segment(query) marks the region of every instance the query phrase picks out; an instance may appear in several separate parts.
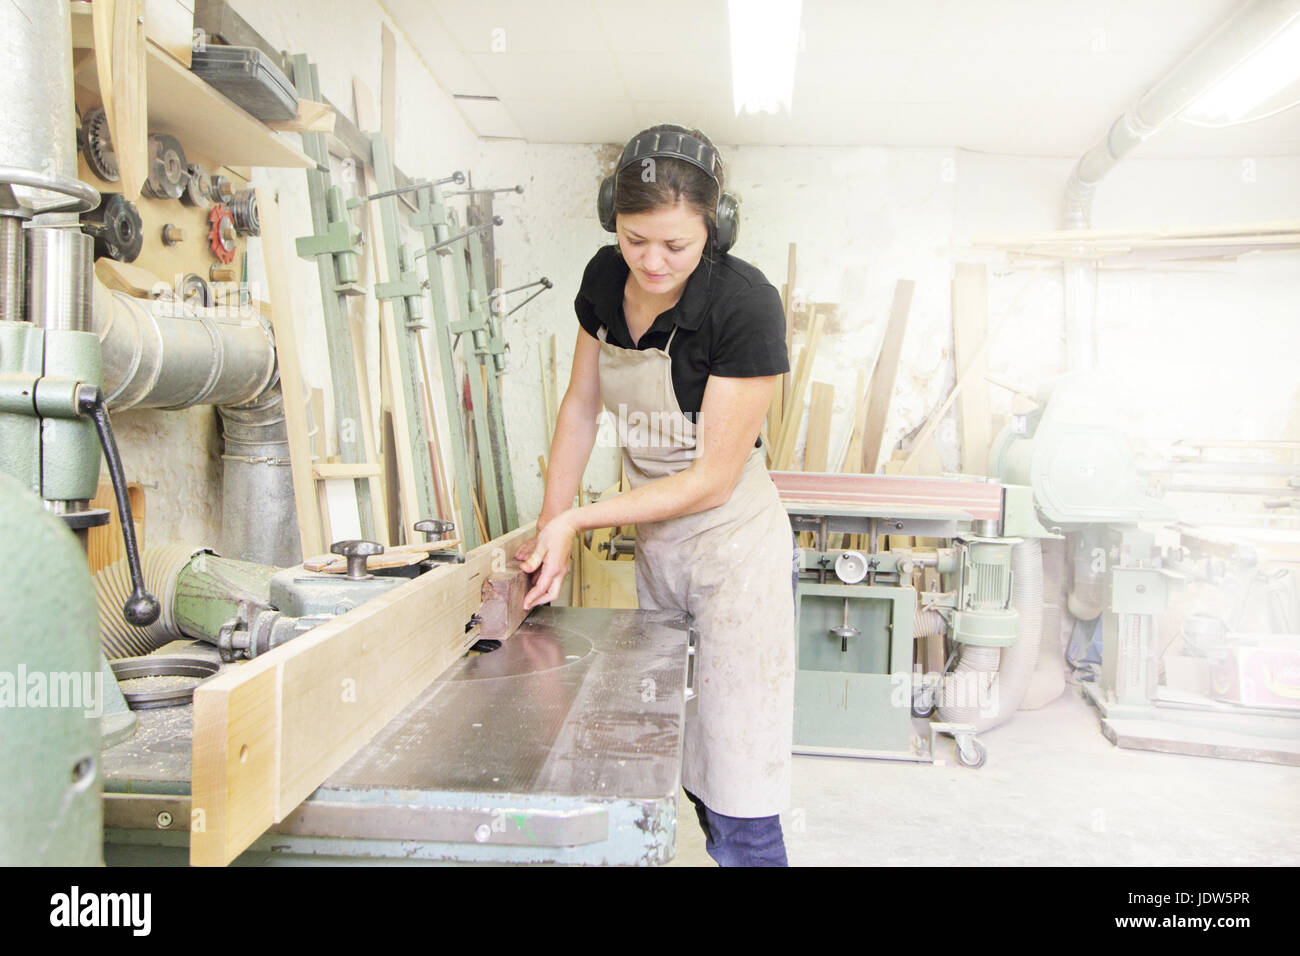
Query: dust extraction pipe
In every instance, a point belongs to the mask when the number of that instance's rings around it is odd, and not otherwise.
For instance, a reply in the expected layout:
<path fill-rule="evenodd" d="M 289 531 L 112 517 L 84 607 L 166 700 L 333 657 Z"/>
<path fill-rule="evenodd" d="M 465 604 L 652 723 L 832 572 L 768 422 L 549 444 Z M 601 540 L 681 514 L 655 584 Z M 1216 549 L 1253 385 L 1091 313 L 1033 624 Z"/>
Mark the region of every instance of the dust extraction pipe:
<path fill-rule="evenodd" d="M 1066 186 L 1064 228 L 1072 231 L 1091 228 L 1092 202 L 1098 185 L 1118 162 L 1271 39 L 1300 14 L 1300 0 L 1252 0 L 1195 49 L 1112 124 L 1106 136 L 1079 159 Z M 1094 325 L 1096 264 L 1081 261 L 1067 261 L 1064 266 L 1067 363 L 1070 370 L 1089 370 L 1095 365 Z"/>
<path fill-rule="evenodd" d="M 272 332 L 262 320 L 216 318 L 111 290 L 96 280 L 94 291 L 94 329 L 100 339 L 106 396 L 110 409 L 150 408 L 180 409 L 202 404 L 217 405 L 223 423 L 222 554 L 266 565 L 287 566 L 300 562 L 301 556 L 287 437 Z M 171 308 L 181 309 L 181 314 L 165 314 Z"/>
<path fill-rule="evenodd" d="M 218 320 L 206 317 L 160 314 L 165 308 L 153 300 L 135 298 L 118 291 L 111 291 L 96 279 L 94 293 L 94 330 L 99 337 L 104 367 L 104 390 L 110 411 L 138 408 L 181 409 L 201 404 L 240 405 L 257 399 L 274 383 L 276 372 L 274 343 L 269 329 L 259 322 Z"/>

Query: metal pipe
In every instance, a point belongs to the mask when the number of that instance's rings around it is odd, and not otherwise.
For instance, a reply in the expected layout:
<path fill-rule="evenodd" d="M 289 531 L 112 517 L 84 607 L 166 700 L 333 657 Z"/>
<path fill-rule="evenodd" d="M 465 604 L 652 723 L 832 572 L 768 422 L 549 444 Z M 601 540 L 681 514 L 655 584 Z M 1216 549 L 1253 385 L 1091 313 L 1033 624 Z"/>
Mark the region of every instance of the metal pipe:
<path fill-rule="evenodd" d="M 236 320 L 189 314 L 161 315 L 162 304 L 109 290 L 96 280 L 94 288 L 94 329 L 100 340 L 104 369 L 104 389 L 110 410 L 133 408 L 185 408 L 200 404 L 241 405 L 261 397 L 276 380 L 276 359 L 272 334 L 261 318 Z M 185 309 L 181 304 L 167 304 L 166 308 Z"/>
<path fill-rule="evenodd" d="M 11 321 L 25 321 L 27 317 L 25 305 L 26 271 L 26 238 L 21 219 L 15 216 L 0 215 L 0 322 Z"/>
<path fill-rule="evenodd" d="M 223 455 L 221 552 L 225 555 L 260 564 L 282 567 L 297 564 L 302 558 L 288 443 L 281 391 L 278 386 L 254 402 L 240 406 L 220 408 L 225 448 Z"/>
<path fill-rule="evenodd" d="M 76 228 L 47 226 L 27 228 L 27 302 L 29 319 L 36 327 L 69 331 L 89 331 L 92 320 L 91 291 L 93 256 L 93 239 Z"/>
<path fill-rule="evenodd" d="M 4 109 L 0 109 L 0 166 L 15 167 L 51 180 L 75 181 L 77 177 L 76 129 L 71 38 L 71 11 L 68 3 L 42 4 L 0 2 L 0 62 L 7 64 Z M 50 203 L 49 190 L 18 185 L 13 192 L 19 202 L 37 207 Z M 77 213 L 56 213 L 36 216 L 40 223 L 77 222 Z"/>
<path fill-rule="evenodd" d="M 1065 188 L 1064 229 L 1083 230 L 1091 227 L 1092 204 L 1098 185 L 1115 165 L 1152 134 L 1169 122 L 1300 14 L 1300 0 L 1252 0 L 1230 18 L 1112 123 L 1106 135 L 1077 161 Z M 1094 316 L 1096 292 L 1096 264 L 1086 261 L 1071 261 L 1064 264 L 1067 367 L 1071 370 L 1087 370 L 1095 366 Z"/>

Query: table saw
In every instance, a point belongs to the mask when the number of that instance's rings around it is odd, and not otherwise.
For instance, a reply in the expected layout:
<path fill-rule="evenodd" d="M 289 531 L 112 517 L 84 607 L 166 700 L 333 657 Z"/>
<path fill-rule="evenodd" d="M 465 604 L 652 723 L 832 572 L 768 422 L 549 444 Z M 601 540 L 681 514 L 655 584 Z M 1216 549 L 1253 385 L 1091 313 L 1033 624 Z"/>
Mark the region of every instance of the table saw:
<path fill-rule="evenodd" d="M 235 862 L 239 864 L 326 863 L 527 863 L 657 865 L 674 857 L 688 663 L 688 623 L 684 615 L 667 612 L 545 607 L 536 609 L 498 650 L 459 659 L 292 813 L 258 839 Z M 105 861 L 111 865 L 186 863 L 189 853 L 192 706 L 140 711 L 137 733 L 103 753 Z M 214 646 L 173 644 L 162 653 L 217 657 Z"/>

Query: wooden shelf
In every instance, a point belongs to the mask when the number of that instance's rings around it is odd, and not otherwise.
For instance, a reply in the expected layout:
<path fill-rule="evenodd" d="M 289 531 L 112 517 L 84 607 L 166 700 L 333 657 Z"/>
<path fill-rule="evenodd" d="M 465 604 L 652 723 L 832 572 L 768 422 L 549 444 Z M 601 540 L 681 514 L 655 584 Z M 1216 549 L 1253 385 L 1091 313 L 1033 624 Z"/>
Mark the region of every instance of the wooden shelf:
<path fill-rule="evenodd" d="M 996 248 L 1018 257 L 1054 260 L 1104 261 L 1117 264 L 1161 261 L 1234 258 L 1250 252 L 1300 249 L 1300 221 L 1291 221 L 1143 231 L 1074 230 L 1013 236 L 987 236 L 974 238 L 970 245 L 981 248 Z"/>
<path fill-rule="evenodd" d="M 148 126 L 151 133 L 167 133 L 176 137 L 186 151 L 215 158 L 227 166 L 309 168 L 315 165 L 307 155 L 219 92 L 151 41 L 146 41 Z M 75 79 L 78 86 L 99 92 L 94 52 L 87 49 L 76 61 Z M 90 15 L 77 11 L 84 4 L 74 4 L 74 47 L 84 45 Z"/>

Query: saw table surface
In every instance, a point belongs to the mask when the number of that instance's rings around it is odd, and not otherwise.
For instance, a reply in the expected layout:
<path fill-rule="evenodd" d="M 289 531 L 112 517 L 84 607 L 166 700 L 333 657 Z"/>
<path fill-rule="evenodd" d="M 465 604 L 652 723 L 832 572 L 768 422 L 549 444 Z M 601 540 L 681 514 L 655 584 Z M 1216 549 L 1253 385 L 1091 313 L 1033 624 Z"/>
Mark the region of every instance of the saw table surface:
<path fill-rule="evenodd" d="M 402 861 L 656 864 L 673 858 L 683 735 L 688 643 L 686 616 L 675 612 L 543 607 L 536 610 L 498 651 L 461 658 L 309 798 L 240 857 L 237 863 Z M 103 753 L 105 801 L 105 859 L 110 863 L 154 863 L 188 847 L 191 706 L 140 712 L 136 735 Z M 202 644 L 183 650 L 186 655 L 216 651 Z"/>

